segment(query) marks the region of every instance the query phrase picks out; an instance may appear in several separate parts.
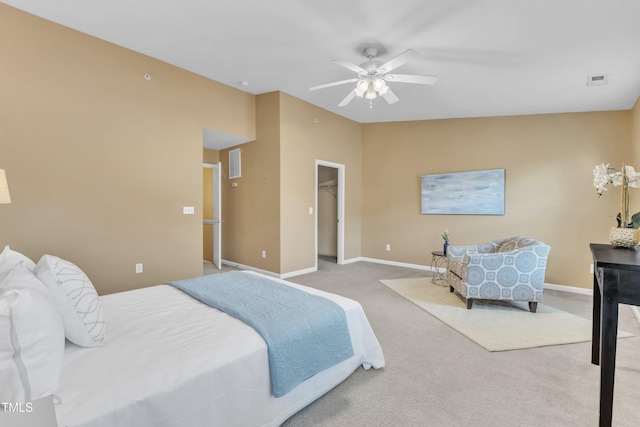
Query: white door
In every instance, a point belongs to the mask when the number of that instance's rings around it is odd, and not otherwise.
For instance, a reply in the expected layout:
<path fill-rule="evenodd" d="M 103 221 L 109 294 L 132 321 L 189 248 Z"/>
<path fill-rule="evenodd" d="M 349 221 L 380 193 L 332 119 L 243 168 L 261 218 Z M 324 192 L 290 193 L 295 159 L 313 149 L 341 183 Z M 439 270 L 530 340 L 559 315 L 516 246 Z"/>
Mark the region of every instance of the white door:
<path fill-rule="evenodd" d="M 221 163 L 213 164 L 213 242 L 213 261 L 215 266 L 220 270 L 222 265 L 221 258 L 221 227 L 223 222 L 221 218 Z"/>

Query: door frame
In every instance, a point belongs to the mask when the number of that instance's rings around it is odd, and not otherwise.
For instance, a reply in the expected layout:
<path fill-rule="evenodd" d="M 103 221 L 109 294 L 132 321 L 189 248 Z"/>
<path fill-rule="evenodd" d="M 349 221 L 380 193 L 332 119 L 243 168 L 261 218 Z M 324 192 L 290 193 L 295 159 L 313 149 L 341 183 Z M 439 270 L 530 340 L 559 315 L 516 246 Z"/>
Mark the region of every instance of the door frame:
<path fill-rule="evenodd" d="M 220 270 L 222 267 L 221 246 L 222 234 L 221 226 L 223 222 L 221 218 L 221 161 L 216 164 L 203 163 L 203 168 L 213 169 L 212 177 L 213 181 L 212 189 L 213 193 L 212 197 L 213 219 L 211 220 L 203 220 L 204 224 L 213 224 L 213 264 Z"/>
<path fill-rule="evenodd" d="M 315 254 L 315 265 L 316 271 L 318 266 L 318 193 L 318 172 L 319 166 L 323 166 L 337 169 L 338 173 L 337 192 L 337 264 L 344 265 L 344 243 L 345 217 L 344 213 L 345 199 L 345 165 L 337 163 L 316 159 L 315 164 L 315 244 L 314 248 Z"/>

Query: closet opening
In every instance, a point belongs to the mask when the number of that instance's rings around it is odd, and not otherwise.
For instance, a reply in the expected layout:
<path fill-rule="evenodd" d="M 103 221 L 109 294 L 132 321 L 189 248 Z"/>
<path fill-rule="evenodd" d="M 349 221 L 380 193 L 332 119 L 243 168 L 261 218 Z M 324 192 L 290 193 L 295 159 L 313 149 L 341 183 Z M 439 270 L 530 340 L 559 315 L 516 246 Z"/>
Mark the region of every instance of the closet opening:
<path fill-rule="evenodd" d="M 316 257 L 318 261 L 340 264 L 344 263 L 343 247 L 344 237 L 344 165 L 316 160 Z"/>

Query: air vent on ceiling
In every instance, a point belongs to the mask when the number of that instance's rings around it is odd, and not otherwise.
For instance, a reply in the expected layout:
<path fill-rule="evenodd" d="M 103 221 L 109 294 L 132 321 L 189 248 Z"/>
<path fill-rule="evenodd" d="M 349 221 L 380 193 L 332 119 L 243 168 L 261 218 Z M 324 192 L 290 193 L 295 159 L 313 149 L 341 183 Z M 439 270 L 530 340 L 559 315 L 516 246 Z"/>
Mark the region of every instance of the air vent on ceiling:
<path fill-rule="evenodd" d="M 600 86 L 608 84 L 609 78 L 609 74 L 599 74 L 601 75 L 596 75 L 588 76 L 587 85 L 588 86 Z"/>
<path fill-rule="evenodd" d="M 229 153 L 229 179 L 235 179 L 241 177 L 241 150 L 239 147 L 238 149 L 230 150 Z"/>

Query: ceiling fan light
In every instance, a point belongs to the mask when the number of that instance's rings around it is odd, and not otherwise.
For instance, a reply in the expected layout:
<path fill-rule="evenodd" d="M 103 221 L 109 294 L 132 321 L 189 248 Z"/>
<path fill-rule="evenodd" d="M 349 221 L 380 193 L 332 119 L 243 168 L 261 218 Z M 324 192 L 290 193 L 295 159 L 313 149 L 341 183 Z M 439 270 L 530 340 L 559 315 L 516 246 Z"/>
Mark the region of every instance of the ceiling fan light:
<path fill-rule="evenodd" d="M 369 85 L 367 81 L 363 80 L 359 80 L 356 85 L 355 92 L 357 96 L 361 97 L 365 94 L 368 89 Z"/>
<path fill-rule="evenodd" d="M 366 92 L 365 97 L 367 99 L 371 100 L 376 98 L 377 96 L 377 94 L 375 90 L 374 89 L 372 84 L 370 84 Z"/>
<path fill-rule="evenodd" d="M 373 80 L 373 86 L 374 90 L 380 93 L 386 86 L 386 84 L 384 80 L 379 78 L 377 78 Z"/>
<path fill-rule="evenodd" d="M 380 96 L 381 96 L 387 93 L 389 89 L 390 88 L 386 85 L 384 85 L 381 89 L 377 91 Z"/>

